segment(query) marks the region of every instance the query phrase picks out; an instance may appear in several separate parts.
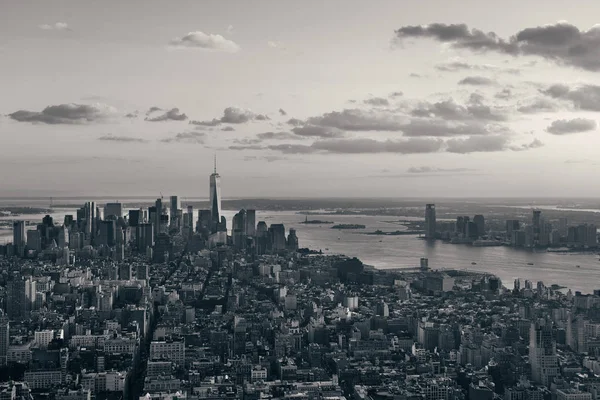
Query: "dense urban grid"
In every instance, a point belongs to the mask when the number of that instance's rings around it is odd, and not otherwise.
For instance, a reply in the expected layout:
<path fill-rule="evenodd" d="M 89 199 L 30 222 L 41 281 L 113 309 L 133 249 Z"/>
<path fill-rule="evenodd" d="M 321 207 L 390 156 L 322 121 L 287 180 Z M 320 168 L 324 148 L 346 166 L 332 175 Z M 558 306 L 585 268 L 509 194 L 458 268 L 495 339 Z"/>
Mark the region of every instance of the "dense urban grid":
<path fill-rule="evenodd" d="M 58 224 L 48 215 L 35 229 L 26 231 L 25 221 L 14 221 L 13 242 L 1 247 L 3 310 L 0 319 L 0 400 L 32 399 L 82 400 L 101 399 L 174 399 L 399 400 L 597 400 L 600 386 L 600 290 L 589 295 L 517 279 L 509 289 L 494 275 L 473 271 L 431 270 L 423 257 L 418 268 L 379 271 L 354 258 L 324 254 L 300 247 L 295 231 L 278 224 L 257 223 L 255 210 L 242 210 L 234 216 L 230 235 L 221 208 L 220 177 L 216 170 L 210 176 L 210 209 L 196 211 L 190 206 L 182 210 L 176 195 L 166 205 L 161 197 L 149 209 L 124 210 L 121 203 L 107 203 L 102 210 L 91 201 Z M 455 223 L 436 221 L 435 205 L 428 204 L 425 216 L 425 238 L 450 240 L 455 243 L 499 242 L 522 246 L 596 246 L 595 226 L 568 227 L 563 220 L 555 230 L 534 210 L 532 223 L 522 228 L 518 221 L 507 221 L 506 232 L 486 231 L 484 216 L 459 217 Z"/>

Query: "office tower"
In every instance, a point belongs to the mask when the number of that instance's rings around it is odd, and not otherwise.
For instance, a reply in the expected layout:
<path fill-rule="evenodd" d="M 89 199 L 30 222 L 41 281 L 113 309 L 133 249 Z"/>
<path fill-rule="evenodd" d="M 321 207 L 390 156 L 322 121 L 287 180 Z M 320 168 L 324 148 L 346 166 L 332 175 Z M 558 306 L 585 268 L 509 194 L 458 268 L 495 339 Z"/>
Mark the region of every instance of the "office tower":
<path fill-rule="evenodd" d="M 63 225 L 66 226 L 71 229 L 74 228 L 75 222 L 73 215 L 65 215 L 63 222 Z"/>
<path fill-rule="evenodd" d="M 0 365 L 7 365 L 7 360 L 8 350 L 10 342 L 10 325 L 8 317 L 0 309 Z"/>
<path fill-rule="evenodd" d="M 139 224 L 143 222 L 143 213 L 142 209 L 136 209 L 134 210 L 129 210 L 128 213 L 128 222 L 129 226 L 133 227 L 137 227 Z"/>
<path fill-rule="evenodd" d="M 42 250 L 42 244 L 40 231 L 36 230 L 28 230 L 27 233 L 27 248 L 34 251 L 39 252 Z"/>
<path fill-rule="evenodd" d="M 534 240 L 538 240 L 541 228 L 541 210 L 533 210 L 532 221 L 533 228 Z"/>
<path fill-rule="evenodd" d="M 562 236 L 566 236 L 568 232 L 568 221 L 566 217 L 560 217 L 558 223 L 558 229 L 560 233 Z"/>
<path fill-rule="evenodd" d="M 142 223 L 137 226 L 136 231 L 136 242 L 137 248 L 140 253 L 145 253 L 147 248 L 151 248 L 154 244 L 154 226 L 150 223 Z"/>
<path fill-rule="evenodd" d="M 106 203 L 106 204 L 104 208 L 104 219 L 106 219 L 112 216 L 118 218 L 123 216 L 123 211 L 122 204 L 118 202 L 113 202 L 115 203 Z"/>
<path fill-rule="evenodd" d="M 215 158 L 214 172 L 210 176 L 210 193 L 211 221 L 213 229 L 212 231 L 213 233 L 217 231 L 217 227 L 221 222 L 222 211 L 221 208 L 221 197 L 220 176 L 217 172 L 216 167 L 216 155 Z"/>
<path fill-rule="evenodd" d="M 28 312 L 31 310 L 35 300 L 36 288 L 36 282 L 30 278 L 26 279 L 19 274 L 16 274 L 11 277 L 6 286 L 6 308 L 7 314 L 10 319 L 16 319 L 26 317 Z"/>
<path fill-rule="evenodd" d="M 168 262 L 170 251 L 171 253 L 172 245 L 171 240 L 169 234 L 162 233 L 157 236 L 153 249 L 153 262 L 158 263 Z"/>
<path fill-rule="evenodd" d="M 58 247 L 61 248 L 68 247 L 69 245 L 69 230 L 66 226 L 62 226 L 64 227 L 61 227 L 58 233 Z"/>
<path fill-rule="evenodd" d="M 509 240 L 511 240 L 513 231 L 518 231 L 520 228 L 520 222 L 517 220 L 506 220 L 506 235 Z"/>
<path fill-rule="evenodd" d="M 241 209 L 233 218 L 232 223 L 232 239 L 234 248 L 238 250 L 246 249 L 246 238 L 247 214 L 245 209 Z"/>
<path fill-rule="evenodd" d="M 212 219 L 211 210 L 198 210 L 198 231 L 200 232 L 203 230 L 207 230 L 209 234 L 211 229 Z"/>
<path fill-rule="evenodd" d="M 119 279 L 122 280 L 131 280 L 133 277 L 133 269 L 131 264 L 126 263 L 119 265 Z"/>
<path fill-rule="evenodd" d="M 100 227 L 99 234 L 97 240 L 97 245 L 104 245 L 110 247 L 114 246 L 116 242 L 116 221 L 112 220 L 105 220 L 100 222 Z"/>
<path fill-rule="evenodd" d="M 458 216 L 456 220 L 456 225 L 455 223 L 456 229 L 456 231 L 455 232 L 460 235 L 464 233 L 465 229 L 464 224 L 464 220 L 462 216 Z"/>
<path fill-rule="evenodd" d="M 246 211 L 246 235 L 249 237 L 254 237 L 256 234 L 256 210 L 252 209 L 250 209 Z"/>
<path fill-rule="evenodd" d="M 290 229 L 289 232 L 287 240 L 287 249 L 290 251 L 297 251 L 299 246 L 299 243 L 297 235 L 295 229 Z"/>
<path fill-rule="evenodd" d="M 156 238 L 161 232 L 161 227 L 162 205 L 162 199 L 156 199 L 155 204 L 155 211 L 153 217 L 154 217 L 153 221 L 154 227 L 154 237 L 156 240 Z"/>
<path fill-rule="evenodd" d="M 257 225 L 256 234 L 257 239 L 256 250 L 258 255 L 262 255 L 266 253 L 269 247 L 269 231 L 267 225 L 264 221 L 259 221 Z"/>
<path fill-rule="evenodd" d="M 141 263 L 137 265 L 136 270 L 136 279 L 139 280 L 148 280 L 149 278 L 149 268 L 148 264 L 144 263 Z"/>
<path fill-rule="evenodd" d="M 286 246 L 285 229 L 283 224 L 271 224 L 269 228 L 269 240 L 271 247 L 272 251 L 276 251 L 285 250 Z"/>
<path fill-rule="evenodd" d="M 473 219 L 473 221 L 477 226 L 477 231 L 479 236 L 481 236 L 485 235 L 485 219 L 483 215 L 475 215 Z"/>
<path fill-rule="evenodd" d="M 478 229 L 478 225 L 475 222 L 471 221 L 467 221 L 465 225 L 466 229 L 465 233 L 465 237 L 472 239 L 476 239 L 481 235 Z"/>
<path fill-rule="evenodd" d="M 13 244 L 17 250 L 19 255 L 23 255 L 26 244 L 25 225 L 25 221 L 13 221 Z"/>
<path fill-rule="evenodd" d="M 86 238 L 89 239 L 91 244 L 94 244 L 94 240 L 97 233 L 97 208 L 95 202 L 87 202 L 84 206 L 85 224 L 85 228 Z"/>
<path fill-rule="evenodd" d="M 425 217 L 425 239 L 435 239 L 436 233 L 436 217 L 435 204 L 426 204 Z"/>
<path fill-rule="evenodd" d="M 586 239 L 586 246 L 589 247 L 597 247 L 597 229 L 596 225 L 592 224 L 588 224 L 587 226 Z"/>
<path fill-rule="evenodd" d="M 178 211 L 180 207 L 178 196 L 170 196 L 170 203 L 169 216 L 170 226 L 173 228 L 178 228 L 180 225 L 178 218 Z"/>
<path fill-rule="evenodd" d="M 558 359 L 556 352 L 556 345 L 551 320 L 539 320 L 541 321 L 531 323 L 530 332 L 529 359 L 531 366 L 531 371 L 532 381 L 549 387 L 552 379 L 560 374 Z"/>
<path fill-rule="evenodd" d="M 187 225 L 185 225 L 186 230 L 187 228 L 187 233 L 190 238 L 193 234 L 195 230 L 194 210 L 192 205 L 188 205 L 187 208 L 187 212 L 184 217 L 187 221 Z"/>

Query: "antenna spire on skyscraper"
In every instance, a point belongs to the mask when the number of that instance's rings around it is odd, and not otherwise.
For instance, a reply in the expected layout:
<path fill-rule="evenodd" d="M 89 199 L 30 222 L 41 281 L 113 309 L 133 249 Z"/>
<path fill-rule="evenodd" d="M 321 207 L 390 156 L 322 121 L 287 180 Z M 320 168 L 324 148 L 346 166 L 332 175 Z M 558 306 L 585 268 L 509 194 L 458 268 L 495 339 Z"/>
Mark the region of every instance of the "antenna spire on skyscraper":
<path fill-rule="evenodd" d="M 215 153 L 214 158 L 214 172 L 216 175 L 217 171 L 217 157 Z"/>

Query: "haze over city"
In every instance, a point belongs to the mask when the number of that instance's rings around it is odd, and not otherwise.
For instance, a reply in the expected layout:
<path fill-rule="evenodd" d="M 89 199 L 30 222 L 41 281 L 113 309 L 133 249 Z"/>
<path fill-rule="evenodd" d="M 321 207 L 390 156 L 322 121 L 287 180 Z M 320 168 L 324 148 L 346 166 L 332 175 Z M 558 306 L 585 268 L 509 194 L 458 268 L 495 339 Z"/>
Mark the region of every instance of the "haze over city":
<path fill-rule="evenodd" d="M 3 2 L 0 14 L 0 86 L 6 95 L 0 98 L 0 135 L 4 150 L 0 166 L 0 186 L 3 196 L 156 195 L 160 191 L 207 198 L 206 177 L 213 169 L 213 154 L 217 154 L 223 189 L 227 196 L 320 196 L 379 197 L 408 196 L 491 197 L 600 196 L 600 189 L 590 183 L 595 177 L 600 87 L 596 85 L 600 68 L 600 30 L 596 24 L 600 2 L 582 1 L 568 10 L 562 1 L 495 2 L 463 1 L 449 9 L 444 1 L 339 1 L 317 2 L 151 1 L 33 1 Z"/>

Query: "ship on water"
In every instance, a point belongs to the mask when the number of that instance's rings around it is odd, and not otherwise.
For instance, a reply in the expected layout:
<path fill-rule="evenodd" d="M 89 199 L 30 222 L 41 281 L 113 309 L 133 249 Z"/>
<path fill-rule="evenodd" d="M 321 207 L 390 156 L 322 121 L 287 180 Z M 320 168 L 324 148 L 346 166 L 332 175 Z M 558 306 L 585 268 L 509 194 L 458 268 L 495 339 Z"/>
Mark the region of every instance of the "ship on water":
<path fill-rule="evenodd" d="M 480 240 L 475 240 L 472 244 L 473 246 L 478 247 L 487 247 L 498 246 L 502 246 L 505 244 L 501 241 L 489 239 L 478 239 Z"/>

